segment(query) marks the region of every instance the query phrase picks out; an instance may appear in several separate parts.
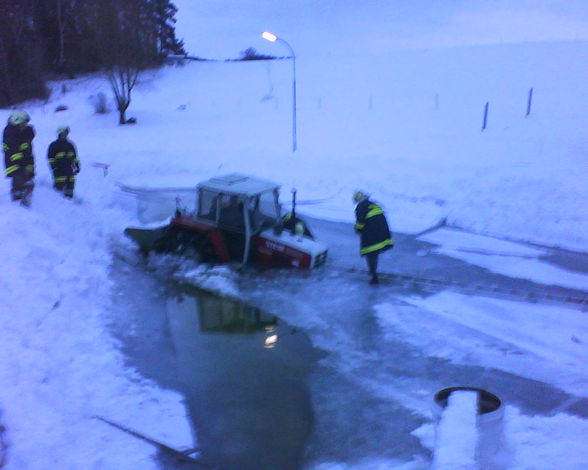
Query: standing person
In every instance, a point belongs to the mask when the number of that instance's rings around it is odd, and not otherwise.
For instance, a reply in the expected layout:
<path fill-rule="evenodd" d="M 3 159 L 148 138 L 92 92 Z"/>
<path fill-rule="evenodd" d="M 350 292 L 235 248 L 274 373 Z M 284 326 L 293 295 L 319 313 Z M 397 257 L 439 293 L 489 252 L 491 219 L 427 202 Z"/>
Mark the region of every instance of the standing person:
<path fill-rule="evenodd" d="M 75 147 L 72 142 L 67 139 L 70 131 L 69 126 L 62 125 L 57 128 L 58 139 L 51 143 L 48 149 L 48 160 L 53 173 L 54 187 L 57 191 L 62 192 L 65 197 L 72 198 L 74 193 L 75 181 L 75 177 L 80 171 L 80 166 Z"/>
<path fill-rule="evenodd" d="M 378 257 L 380 253 L 392 247 L 394 243 L 391 236 L 387 222 L 382 208 L 377 204 L 370 200 L 368 194 L 362 191 L 356 190 L 353 195 L 353 201 L 357 204 L 355 210 L 356 222 L 354 227 L 355 231 L 359 233 L 361 238 L 360 249 L 360 255 L 366 257 L 369 273 L 371 277 L 370 284 L 378 284 L 379 281 L 377 273 Z"/>
<path fill-rule="evenodd" d="M 35 165 L 34 158 L 32 151 L 32 142 L 35 136 L 34 128 L 29 125 L 30 119 L 29 115 L 23 111 L 13 111 L 10 115 L 6 126 L 3 133 L 3 146 L 5 161 L 5 175 L 12 179 L 11 188 L 11 196 L 13 201 L 20 201 L 21 204 L 28 207 L 30 204 L 32 194 L 34 187 Z"/>

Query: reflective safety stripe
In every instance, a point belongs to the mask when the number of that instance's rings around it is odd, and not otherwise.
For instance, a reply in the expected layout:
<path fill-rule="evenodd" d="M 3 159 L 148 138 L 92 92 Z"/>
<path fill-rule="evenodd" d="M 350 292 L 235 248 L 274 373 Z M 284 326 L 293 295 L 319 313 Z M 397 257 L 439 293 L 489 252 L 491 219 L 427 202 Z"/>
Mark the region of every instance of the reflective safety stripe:
<path fill-rule="evenodd" d="M 34 171 L 34 165 L 30 164 L 28 165 L 26 165 L 26 169 L 31 172 Z"/>
<path fill-rule="evenodd" d="M 360 230 L 364 228 L 365 226 L 365 224 L 361 223 L 356 223 L 354 227 L 356 230 Z"/>
<path fill-rule="evenodd" d="M 369 210 L 365 218 L 370 218 L 374 216 L 383 214 L 383 211 L 381 207 L 375 204 L 370 204 L 369 206 Z"/>
<path fill-rule="evenodd" d="M 50 164 L 53 164 L 55 161 L 55 159 L 53 158 L 49 158 L 48 160 Z"/>
<path fill-rule="evenodd" d="M 3 151 L 8 151 L 10 147 L 4 142 L 3 143 Z"/>
<path fill-rule="evenodd" d="M 19 150 L 28 150 L 26 149 L 30 148 L 30 144 L 27 142 L 25 142 L 21 144 L 20 143 Z"/>
<path fill-rule="evenodd" d="M 362 255 L 366 254 L 383 249 L 387 247 L 389 247 L 393 246 L 393 241 L 389 238 L 381 242 L 371 245 L 367 247 L 361 248 L 360 253 Z"/>
<path fill-rule="evenodd" d="M 5 171 L 6 175 L 9 175 L 14 172 L 18 170 L 19 169 L 19 165 L 12 165 L 8 167 L 7 167 Z"/>
<path fill-rule="evenodd" d="M 58 158 L 62 158 L 66 156 L 66 152 L 58 152 L 57 154 L 56 152 L 55 158 L 60 159 Z"/>
<path fill-rule="evenodd" d="M 68 151 L 67 156 L 71 158 L 72 157 L 74 156 L 74 152 L 69 152 Z"/>
<path fill-rule="evenodd" d="M 24 158 L 24 154 L 19 152 L 20 153 L 16 153 L 10 156 L 10 160 L 14 162 L 15 161 L 20 160 L 18 159 Z"/>
<path fill-rule="evenodd" d="M 58 183 L 66 182 L 68 177 L 66 176 L 61 176 L 59 177 L 55 177 L 55 182 Z"/>
<path fill-rule="evenodd" d="M 76 180 L 75 176 L 70 176 L 69 179 L 69 181 L 73 183 L 74 181 L 75 183 L 75 178 Z"/>

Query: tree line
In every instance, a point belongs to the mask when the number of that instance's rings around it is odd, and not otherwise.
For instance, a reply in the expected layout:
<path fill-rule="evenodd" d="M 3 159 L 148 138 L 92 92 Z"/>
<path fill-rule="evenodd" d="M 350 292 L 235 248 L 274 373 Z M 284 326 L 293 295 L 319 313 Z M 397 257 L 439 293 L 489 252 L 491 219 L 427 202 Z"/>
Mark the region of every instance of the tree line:
<path fill-rule="evenodd" d="M 47 96 L 46 79 L 65 74 L 71 78 L 80 73 L 105 71 L 113 88 L 120 112 L 119 92 L 124 100 L 125 89 L 136 80 L 136 75 L 140 70 L 159 65 L 164 57 L 171 54 L 185 54 L 183 43 L 175 37 L 175 16 L 177 9 L 170 0 L 0 0 L 0 107 L 4 107 L 32 98 L 43 98 Z M 121 121 L 125 118 L 122 112 Z"/>

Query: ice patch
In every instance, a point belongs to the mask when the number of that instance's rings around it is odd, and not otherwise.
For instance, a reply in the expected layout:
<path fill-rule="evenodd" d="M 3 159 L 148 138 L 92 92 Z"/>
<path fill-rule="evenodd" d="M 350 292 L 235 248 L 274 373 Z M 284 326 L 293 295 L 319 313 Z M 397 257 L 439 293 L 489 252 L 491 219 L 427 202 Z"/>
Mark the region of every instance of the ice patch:
<path fill-rule="evenodd" d="M 239 297 L 239 291 L 237 284 L 238 274 L 228 265 L 212 265 L 204 263 L 199 263 L 192 259 L 170 254 L 150 254 L 147 265 L 151 269 L 159 276 L 172 279 L 225 297 Z"/>
<path fill-rule="evenodd" d="M 236 283 L 237 274 L 228 266 L 214 266 L 201 264 L 178 275 L 180 278 L 200 288 L 225 296 L 237 297 L 239 293 Z"/>
<path fill-rule="evenodd" d="M 536 282 L 548 285 L 555 285 L 588 291 L 588 275 L 578 273 L 563 269 L 540 260 L 538 258 L 547 254 L 546 250 L 541 250 L 517 243 L 480 235 L 463 232 L 452 229 L 445 228 L 427 234 L 418 238 L 424 241 L 440 245 L 434 252 L 462 260 L 468 263 L 483 267 L 491 271 L 515 278 L 527 279 Z"/>
<path fill-rule="evenodd" d="M 409 297 L 404 300 L 410 305 L 382 304 L 376 307 L 376 314 L 385 334 L 395 338 L 399 336 L 422 349 L 424 353 L 462 363 L 473 363 L 501 369 L 523 376 L 538 379 L 561 386 L 572 392 L 585 395 L 588 391 L 585 359 L 588 355 L 588 329 L 583 312 L 558 306 L 534 304 L 469 296 L 450 292 L 443 292 L 426 298 Z"/>

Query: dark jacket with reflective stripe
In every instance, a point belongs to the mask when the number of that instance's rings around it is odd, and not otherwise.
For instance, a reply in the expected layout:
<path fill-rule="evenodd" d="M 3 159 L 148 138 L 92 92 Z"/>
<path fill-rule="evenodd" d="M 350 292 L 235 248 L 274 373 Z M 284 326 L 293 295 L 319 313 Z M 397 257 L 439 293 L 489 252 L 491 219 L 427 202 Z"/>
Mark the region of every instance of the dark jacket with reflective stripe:
<path fill-rule="evenodd" d="M 8 124 L 5 128 L 3 134 L 3 147 L 5 159 L 5 172 L 6 176 L 13 176 L 18 173 L 30 175 L 31 179 L 34 175 L 34 159 L 32 151 L 32 140 L 34 139 L 35 133 L 32 127 L 27 125 L 22 131 L 19 127 Z"/>
<path fill-rule="evenodd" d="M 361 241 L 360 254 L 363 255 L 370 253 L 383 251 L 392 247 L 393 242 L 383 210 L 379 205 L 366 198 L 358 203 L 355 210 L 356 219 L 355 230 L 361 234 Z"/>
<path fill-rule="evenodd" d="M 80 168 L 75 147 L 69 140 L 59 138 L 51 143 L 48 149 L 48 160 L 55 178 L 66 177 L 71 177 L 78 173 Z"/>

